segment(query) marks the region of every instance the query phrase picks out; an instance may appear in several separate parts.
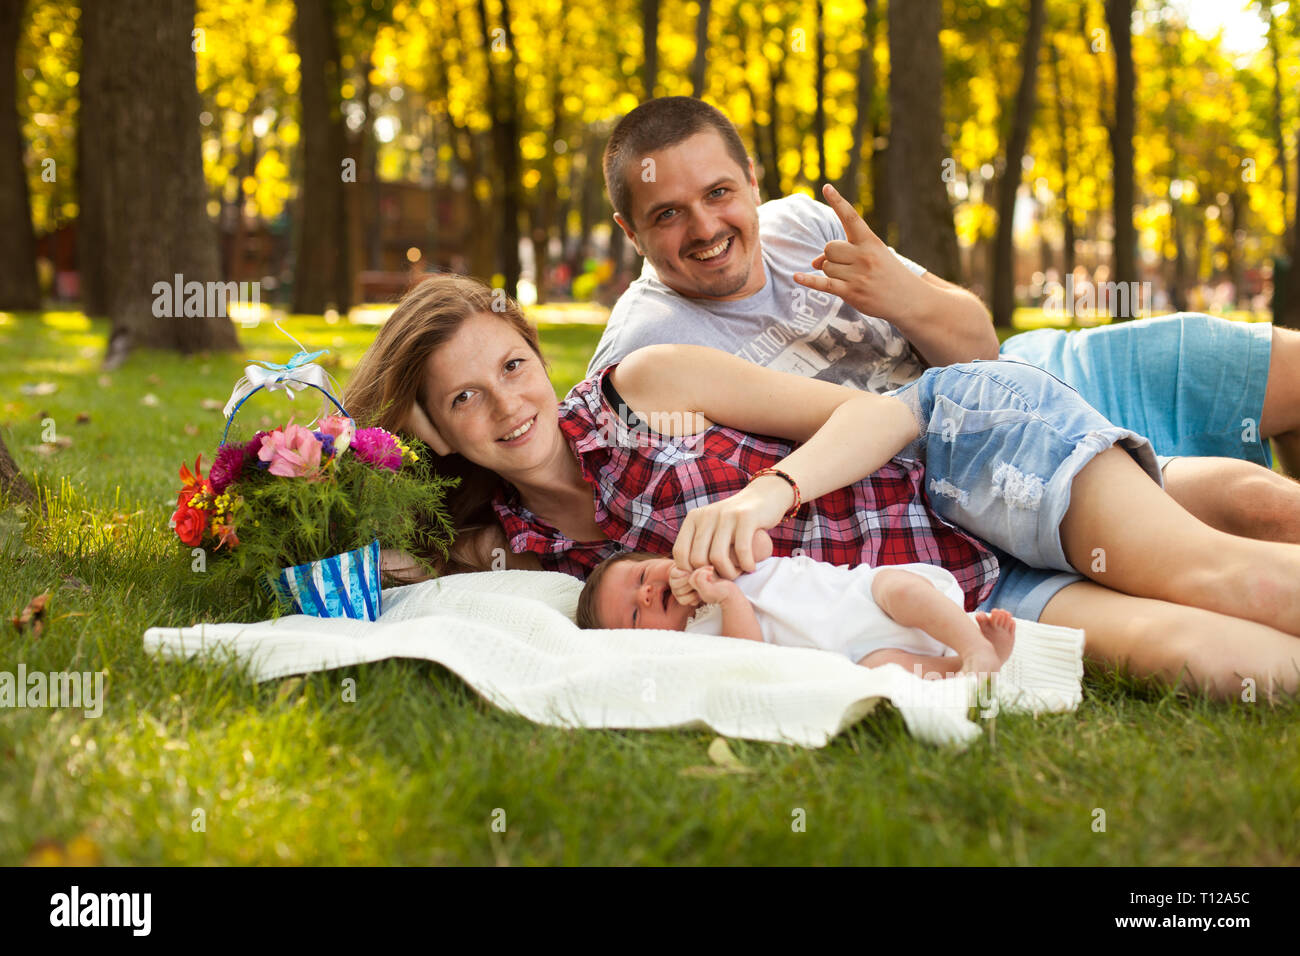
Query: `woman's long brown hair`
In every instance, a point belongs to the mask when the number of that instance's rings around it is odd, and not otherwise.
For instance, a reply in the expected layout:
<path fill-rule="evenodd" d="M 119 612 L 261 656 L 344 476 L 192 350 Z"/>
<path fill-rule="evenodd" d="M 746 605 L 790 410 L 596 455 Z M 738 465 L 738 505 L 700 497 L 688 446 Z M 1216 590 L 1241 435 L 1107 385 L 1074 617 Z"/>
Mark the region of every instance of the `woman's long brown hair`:
<path fill-rule="evenodd" d="M 530 324 L 517 303 L 478 280 L 465 276 L 447 274 L 431 276 L 408 291 L 360 360 L 346 385 L 344 405 L 360 427 L 381 427 L 408 437 L 418 437 L 408 426 L 411 405 L 417 401 L 428 412 L 425 389 L 428 360 L 435 351 L 452 338 L 465 320 L 480 313 L 496 315 L 516 329 L 545 366 L 536 329 Z M 498 475 L 455 454 L 440 457 L 430 449 L 436 474 L 461 478 L 460 485 L 447 493 L 446 506 L 456 533 L 447 559 L 437 552 L 422 554 L 441 574 L 489 569 L 479 546 L 480 532 L 500 528 L 490 502 L 501 481 Z"/>

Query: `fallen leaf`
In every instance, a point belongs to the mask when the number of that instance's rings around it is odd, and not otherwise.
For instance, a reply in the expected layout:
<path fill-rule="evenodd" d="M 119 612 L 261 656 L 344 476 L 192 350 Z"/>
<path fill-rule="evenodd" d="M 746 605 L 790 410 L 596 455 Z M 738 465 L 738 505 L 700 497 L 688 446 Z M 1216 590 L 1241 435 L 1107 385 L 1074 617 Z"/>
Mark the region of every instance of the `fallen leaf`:
<path fill-rule="evenodd" d="M 200 431 L 198 427 L 190 423 L 185 423 L 183 426 L 183 430 L 187 436 L 194 437 L 198 435 Z"/>
<path fill-rule="evenodd" d="M 66 436 L 58 436 L 54 441 L 41 443 L 40 445 L 26 446 L 29 451 L 39 454 L 48 456 L 53 454 L 60 449 L 70 447 L 73 443 L 72 439 Z"/>
<path fill-rule="evenodd" d="M 85 424 L 90 422 L 91 416 L 86 412 L 79 412 L 77 415 L 75 420 L 76 424 Z"/>
<path fill-rule="evenodd" d="M 206 398 L 201 401 L 201 407 L 207 410 L 220 410 L 224 408 L 223 403 L 218 400 L 209 398 Z"/>
<path fill-rule="evenodd" d="M 158 406 L 160 403 L 158 397 L 152 393 L 147 393 L 140 399 L 140 403 L 147 406 L 152 407 Z"/>
<path fill-rule="evenodd" d="M 718 737 L 713 740 L 708 749 L 707 754 L 711 761 L 716 765 L 735 772 L 751 773 L 755 771 L 742 763 L 731 750 L 725 738 Z"/>
<path fill-rule="evenodd" d="M 745 765 L 735 756 L 724 738 L 718 737 L 713 740 L 708 749 L 707 754 L 714 766 L 694 766 L 683 768 L 678 775 L 710 778 L 738 774 L 742 775 L 758 773 L 755 769 Z"/>
<path fill-rule="evenodd" d="M 53 394 L 58 390 L 57 384 L 50 382 L 41 382 L 39 383 L 25 383 L 20 386 L 20 392 L 25 395 L 32 396 L 39 396 Z"/>
<path fill-rule="evenodd" d="M 711 778 L 735 775 L 739 772 L 716 766 L 691 766 L 679 770 L 679 776 Z"/>
<path fill-rule="evenodd" d="M 146 380 L 150 385 L 162 385 L 163 383 L 161 378 L 155 373 L 151 373 Z"/>
<path fill-rule="evenodd" d="M 30 600 L 22 612 L 12 619 L 12 623 L 20 633 L 30 624 L 32 629 L 33 637 L 40 637 L 44 628 L 44 615 L 50 592 L 46 591 Z"/>

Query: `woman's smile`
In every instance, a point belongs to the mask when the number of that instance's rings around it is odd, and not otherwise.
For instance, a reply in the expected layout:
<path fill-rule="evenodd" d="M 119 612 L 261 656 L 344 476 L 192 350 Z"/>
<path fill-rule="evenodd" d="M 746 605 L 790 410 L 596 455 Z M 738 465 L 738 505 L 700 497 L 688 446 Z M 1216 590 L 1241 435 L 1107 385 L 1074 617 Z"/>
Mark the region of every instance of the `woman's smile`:
<path fill-rule="evenodd" d="M 496 439 L 499 443 L 514 447 L 522 444 L 528 440 L 532 435 L 537 416 L 535 414 L 502 438 Z"/>

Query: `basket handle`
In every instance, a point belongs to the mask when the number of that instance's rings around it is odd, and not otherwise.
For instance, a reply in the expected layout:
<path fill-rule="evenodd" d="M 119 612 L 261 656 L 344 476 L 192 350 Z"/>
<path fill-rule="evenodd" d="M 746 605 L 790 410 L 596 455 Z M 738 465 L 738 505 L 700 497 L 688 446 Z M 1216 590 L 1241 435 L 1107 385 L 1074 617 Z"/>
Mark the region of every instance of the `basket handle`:
<path fill-rule="evenodd" d="M 225 428 L 218 449 L 224 446 L 234 418 L 239 409 L 252 395 L 266 387 L 266 385 L 259 385 L 240 399 L 227 418 Z M 352 418 L 343 406 L 330 392 L 312 383 L 301 383 L 319 391 L 334 404 L 342 415 L 350 419 Z"/>

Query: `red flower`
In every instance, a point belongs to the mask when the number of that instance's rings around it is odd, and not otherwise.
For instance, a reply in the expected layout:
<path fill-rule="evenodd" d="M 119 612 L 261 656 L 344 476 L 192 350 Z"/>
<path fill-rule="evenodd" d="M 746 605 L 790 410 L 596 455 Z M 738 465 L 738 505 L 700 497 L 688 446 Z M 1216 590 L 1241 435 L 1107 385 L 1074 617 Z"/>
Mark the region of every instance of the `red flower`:
<path fill-rule="evenodd" d="M 178 494 L 177 505 L 178 509 L 186 507 L 197 493 L 211 494 L 213 490 L 209 481 L 202 476 L 201 467 L 201 453 L 196 459 L 193 474 L 187 465 L 182 465 L 179 472 L 183 486 Z"/>
<path fill-rule="evenodd" d="M 172 517 L 172 521 L 177 535 L 184 544 L 191 547 L 199 545 L 202 539 L 208 523 L 208 515 L 204 511 L 184 505 L 179 505 Z"/>
<path fill-rule="evenodd" d="M 236 533 L 236 529 L 234 525 L 229 523 L 225 524 L 219 524 L 213 523 L 212 531 L 218 540 L 215 550 L 219 550 L 224 545 L 228 550 L 232 550 L 239 545 L 239 540 Z"/>

